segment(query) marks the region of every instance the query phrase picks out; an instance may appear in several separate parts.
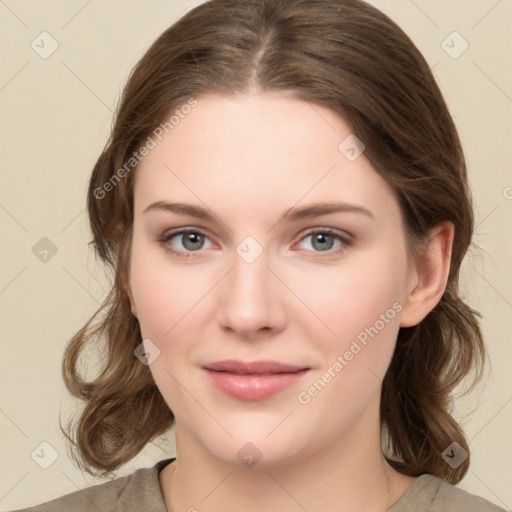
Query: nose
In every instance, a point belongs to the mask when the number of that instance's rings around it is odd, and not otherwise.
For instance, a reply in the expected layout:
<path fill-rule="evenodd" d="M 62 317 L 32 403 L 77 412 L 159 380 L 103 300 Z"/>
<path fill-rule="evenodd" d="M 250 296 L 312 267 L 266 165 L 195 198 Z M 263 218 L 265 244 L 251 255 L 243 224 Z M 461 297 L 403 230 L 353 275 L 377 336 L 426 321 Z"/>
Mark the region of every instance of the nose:
<path fill-rule="evenodd" d="M 283 305 L 283 295 L 285 288 L 275 274 L 275 270 L 270 268 L 270 262 L 266 252 L 253 240 L 246 243 L 241 243 L 233 255 L 231 267 L 218 290 L 218 320 L 222 328 L 235 332 L 241 337 L 248 339 L 259 336 L 264 332 L 274 332 L 283 329 L 285 321 L 285 313 Z"/>

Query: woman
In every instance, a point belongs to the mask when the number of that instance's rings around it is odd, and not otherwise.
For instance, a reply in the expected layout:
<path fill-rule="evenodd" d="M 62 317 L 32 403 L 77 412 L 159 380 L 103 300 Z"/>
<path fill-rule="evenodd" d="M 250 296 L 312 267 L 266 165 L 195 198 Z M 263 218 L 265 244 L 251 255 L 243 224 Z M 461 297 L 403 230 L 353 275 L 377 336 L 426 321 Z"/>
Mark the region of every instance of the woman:
<path fill-rule="evenodd" d="M 69 342 L 63 364 L 65 383 L 72 394 L 85 402 L 83 413 L 67 435 L 75 445 L 77 464 L 92 474 L 106 476 L 136 456 L 148 442 L 175 425 L 177 457 L 160 461 L 151 467 L 26 510 L 185 510 L 430 511 L 501 511 L 500 507 L 455 487 L 469 469 L 469 447 L 465 435 L 450 413 L 450 393 L 467 375 L 479 380 L 486 353 L 476 314 L 458 295 L 459 269 L 472 237 L 473 215 L 464 157 L 454 123 L 426 62 L 409 38 L 384 14 L 359 0 L 212 0 L 194 9 L 165 31 L 137 64 L 124 91 L 110 140 L 92 172 L 87 203 L 97 253 L 115 272 L 115 284 L 103 307 Z M 103 339 L 106 349 L 103 369 L 95 378 L 84 380 L 77 370 L 79 357 L 89 341 Z"/>

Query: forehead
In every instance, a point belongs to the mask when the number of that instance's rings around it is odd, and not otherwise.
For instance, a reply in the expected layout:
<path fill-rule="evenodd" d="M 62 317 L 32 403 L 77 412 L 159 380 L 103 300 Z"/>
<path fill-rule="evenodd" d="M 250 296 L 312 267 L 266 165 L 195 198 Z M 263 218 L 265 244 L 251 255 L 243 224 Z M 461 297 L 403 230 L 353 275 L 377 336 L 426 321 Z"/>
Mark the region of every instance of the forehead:
<path fill-rule="evenodd" d="M 141 211 L 151 202 L 161 200 L 184 200 L 209 206 L 232 207 L 237 211 L 263 215 L 274 207 L 280 211 L 286 206 L 293 206 L 299 202 L 340 201 L 365 203 L 389 209 L 393 207 L 394 199 L 386 183 L 373 168 L 361 150 L 349 124 L 333 110 L 281 93 L 267 93 L 233 97 L 210 95 L 198 97 L 195 107 L 175 113 L 172 129 L 168 126 L 138 167 L 135 191 L 135 209 Z"/>

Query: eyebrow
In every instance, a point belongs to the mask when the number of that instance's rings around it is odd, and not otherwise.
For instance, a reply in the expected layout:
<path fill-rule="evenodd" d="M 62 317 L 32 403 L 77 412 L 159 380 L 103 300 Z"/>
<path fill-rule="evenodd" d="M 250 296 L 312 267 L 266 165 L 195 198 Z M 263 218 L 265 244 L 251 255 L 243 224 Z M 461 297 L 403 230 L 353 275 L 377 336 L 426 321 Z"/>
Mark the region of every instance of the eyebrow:
<path fill-rule="evenodd" d="M 290 208 L 283 213 L 277 223 L 292 222 L 316 217 L 329 214 L 343 212 L 350 212 L 362 214 L 374 220 L 375 218 L 371 211 L 361 206 L 346 203 L 336 202 L 327 202 L 325 203 L 315 203 L 300 207 L 294 207 Z M 202 220 L 214 222 L 216 216 L 212 214 L 209 210 L 201 207 L 185 203 L 174 203 L 163 201 L 158 201 L 149 205 L 143 212 L 144 214 L 153 211 L 168 211 L 173 213 L 195 217 Z"/>

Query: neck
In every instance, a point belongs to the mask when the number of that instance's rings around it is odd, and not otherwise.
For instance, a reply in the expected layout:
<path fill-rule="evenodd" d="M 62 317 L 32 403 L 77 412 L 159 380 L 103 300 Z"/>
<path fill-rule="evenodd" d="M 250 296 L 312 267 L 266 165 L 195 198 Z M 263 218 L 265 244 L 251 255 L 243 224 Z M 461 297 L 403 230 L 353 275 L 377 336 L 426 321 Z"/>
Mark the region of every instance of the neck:
<path fill-rule="evenodd" d="M 176 427 L 177 459 L 160 473 L 160 483 L 168 512 L 202 510 L 261 512 L 280 510 L 319 512 L 347 512 L 357 510 L 368 512 L 386 512 L 416 479 L 396 472 L 385 460 L 381 450 L 380 427 L 377 421 L 371 432 L 357 425 L 341 439 L 310 454 L 293 456 L 285 463 L 267 464 L 263 467 L 246 467 L 227 463 L 213 456 L 185 432 Z"/>

